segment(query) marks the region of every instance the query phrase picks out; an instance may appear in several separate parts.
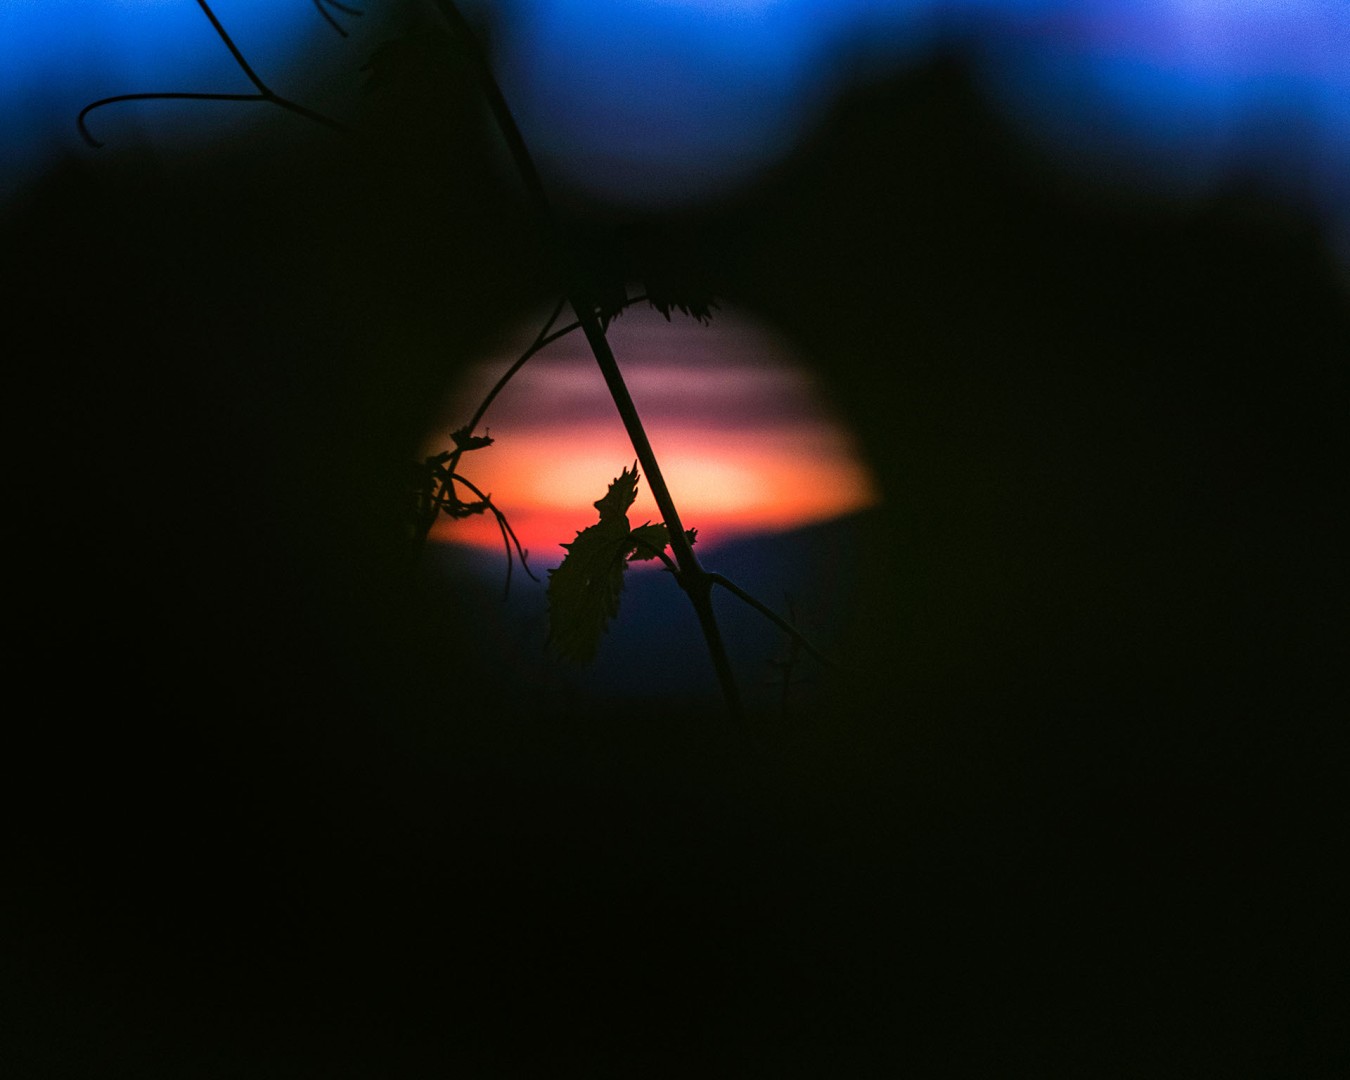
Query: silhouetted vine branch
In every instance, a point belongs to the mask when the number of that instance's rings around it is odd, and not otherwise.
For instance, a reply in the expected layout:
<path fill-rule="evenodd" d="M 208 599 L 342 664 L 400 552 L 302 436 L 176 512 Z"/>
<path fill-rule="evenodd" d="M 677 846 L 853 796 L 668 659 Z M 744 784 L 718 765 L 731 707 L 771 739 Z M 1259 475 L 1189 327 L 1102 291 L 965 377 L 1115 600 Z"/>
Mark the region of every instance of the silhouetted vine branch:
<path fill-rule="evenodd" d="M 581 328 L 580 321 L 573 322 L 558 330 L 549 333 L 567 302 L 564 298 L 559 302 L 533 342 L 510 366 L 497 380 L 476 409 L 468 423 L 456 431 L 457 444 L 447 465 L 452 471 L 456 467 L 465 447 L 458 445 L 458 440 L 474 438 L 473 433 L 481 422 L 489 407 L 500 393 L 528 361 L 548 346 Z M 630 298 L 626 298 L 618 307 L 618 311 L 648 299 L 645 295 L 640 295 Z"/>
<path fill-rule="evenodd" d="M 488 495 L 458 471 L 463 454 L 492 445 L 492 437 L 473 434 L 495 398 L 528 361 L 547 346 L 578 329 L 583 332 L 637 456 L 637 463 L 615 480 L 605 498 L 596 503 L 602 519 L 565 548 L 600 545 L 610 571 L 620 572 L 630 558 L 659 559 L 692 601 L 726 704 L 735 717 L 741 714 L 740 695 L 712 604 L 712 589 L 718 585 L 771 621 L 791 637 L 793 663 L 799 647 L 827 666 L 831 662 L 790 623 L 724 576 L 704 570 L 693 550 L 694 531 L 686 531 L 642 421 L 605 334 L 610 321 L 623 309 L 645 299 L 669 318 L 670 307 L 678 307 L 705 322 L 713 302 L 709 296 L 669 294 L 650 283 L 646 294 L 628 298 L 604 285 L 597 294 L 564 242 L 540 175 L 495 76 L 467 21 L 452 0 L 434 0 L 437 9 L 461 41 L 525 187 L 542 235 L 559 253 L 569 288 L 531 344 L 493 385 L 467 425 L 451 433 L 455 448 L 427 458 L 418 469 L 418 507 L 413 525 L 417 551 L 441 513 L 456 519 L 491 511 L 501 534 L 507 559 L 506 588 L 508 596 L 515 557 L 534 581 L 527 554 L 505 515 Z M 84 107 L 76 119 L 81 135 L 92 147 L 102 146 L 87 129 L 86 116 L 103 106 L 135 100 L 263 101 L 337 131 L 347 126 L 275 93 L 252 68 L 206 0 L 196 1 L 245 77 L 255 88 L 255 93 L 162 92 L 125 94 L 99 99 Z M 624 513 L 635 495 L 640 464 L 662 516 L 662 524 L 630 528 Z M 348 36 L 328 8 L 356 17 L 364 13 L 336 0 L 313 0 L 316 9 L 342 37 Z M 576 590 L 577 573 L 563 563 L 549 587 L 566 580 L 565 590 Z M 558 330 L 552 329 L 566 306 L 573 310 L 576 320 Z M 455 490 L 457 483 L 477 498 L 465 503 Z M 603 623 L 582 651 L 592 653 Z M 580 573 L 581 586 L 589 587 L 591 575 Z M 617 611 L 617 588 L 611 601 Z"/>
<path fill-rule="evenodd" d="M 231 54 L 239 68 L 256 89 L 256 93 L 247 94 L 200 92 L 149 92 L 115 95 L 97 100 L 85 106 L 77 116 L 77 128 L 87 144 L 97 149 L 103 146 L 88 129 L 86 118 L 92 112 L 105 106 L 123 102 L 143 100 L 181 100 L 245 102 L 252 101 L 272 104 L 297 115 L 335 130 L 346 130 L 346 126 L 328 117 L 276 93 L 258 76 L 241 52 L 206 0 L 196 0 L 219 37 Z M 334 4 L 342 10 L 355 15 L 361 12 Z M 331 19 L 321 6 L 320 12 Z M 331 4 L 335 0 L 323 0 Z"/>
<path fill-rule="evenodd" d="M 482 492 L 475 484 L 458 474 L 452 474 L 448 479 L 461 483 L 480 499 L 481 503 L 493 514 L 501 532 L 506 551 L 507 569 L 506 573 L 505 594 L 509 597 L 512 569 L 512 549 L 513 545 L 524 571 L 532 580 L 539 581 L 530 569 L 528 563 L 528 551 L 522 547 L 506 516 L 492 501 L 491 496 Z"/>
<path fill-rule="evenodd" d="M 568 300 L 587 339 L 670 535 L 670 546 L 678 566 L 677 579 L 694 606 L 724 698 L 731 712 L 739 717 L 742 711 L 740 695 L 711 602 L 711 582 L 694 552 L 640 416 L 607 338 L 594 300 L 582 283 L 582 276 L 574 266 L 566 266 L 566 277 L 574 283 Z M 493 71 L 479 47 L 469 24 L 452 0 L 434 0 L 452 30 L 459 35 L 476 68 L 484 94 L 527 191 L 537 220 L 545 236 L 558 241 L 560 234 L 544 184 Z M 558 251 L 566 252 L 565 246 L 558 242 Z"/>
<path fill-rule="evenodd" d="M 506 515 L 494 502 L 492 498 L 466 477 L 454 471 L 452 452 L 446 451 L 438 455 L 427 457 L 418 470 L 418 519 L 415 524 L 419 549 L 440 513 L 459 520 L 491 511 L 501 532 L 507 560 L 505 594 L 509 597 L 514 557 L 518 558 L 526 574 L 533 580 L 539 581 L 528 565 L 528 550 L 523 548 Z M 453 487 L 457 482 L 478 498 L 476 502 L 463 502 Z"/>
<path fill-rule="evenodd" d="M 465 428 L 471 434 L 477 427 L 488 408 L 499 393 L 529 360 L 549 345 L 583 327 L 581 321 L 575 321 L 552 333 L 548 332 L 567 302 L 565 298 L 560 302 L 534 342 L 511 366 L 499 379 L 486 396 Z M 648 299 L 644 293 L 634 297 L 625 299 L 618 307 L 619 311 Z"/>
<path fill-rule="evenodd" d="M 346 5 L 336 0 L 313 0 L 314 5 L 319 14 L 326 20 L 334 31 L 344 38 L 349 36 L 347 32 L 338 22 L 328 9 L 330 7 L 349 16 L 359 17 L 364 15 L 363 11 Z"/>
<path fill-rule="evenodd" d="M 679 574 L 679 567 L 672 558 L 664 552 L 664 548 L 660 548 L 639 538 L 635 542 L 635 546 L 643 551 L 649 556 L 662 562 L 667 570 L 674 574 Z"/>
<path fill-rule="evenodd" d="M 525 552 L 502 511 L 458 473 L 459 460 L 469 450 L 480 450 L 494 442 L 489 436 L 475 436 L 474 432 L 497 396 L 531 359 L 553 343 L 580 329 L 580 323 L 571 323 L 560 329 L 552 329 L 567 302 L 561 299 L 531 344 L 493 384 L 466 425 L 451 434 L 456 448 L 427 458 L 422 466 L 425 473 L 419 489 L 424 491 L 423 506 L 414 525 L 416 548 L 422 548 L 440 512 L 452 517 L 462 517 L 488 509 L 495 514 L 506 548 L 506 590 L 510 591 L 510 573 L 512 569 L 512 542 L 520 554 L 521 565 L 533 580 L 537 580 L 525 560 Z M 457 497 L 451 487 L 456 481 L 478 494 L 482 504 L 466 504 Z M 648 299 L 640 295 L 625 299 L 618 307 L 618 311 Z M 466 509 L 478 505 L 480 510 Z"/>

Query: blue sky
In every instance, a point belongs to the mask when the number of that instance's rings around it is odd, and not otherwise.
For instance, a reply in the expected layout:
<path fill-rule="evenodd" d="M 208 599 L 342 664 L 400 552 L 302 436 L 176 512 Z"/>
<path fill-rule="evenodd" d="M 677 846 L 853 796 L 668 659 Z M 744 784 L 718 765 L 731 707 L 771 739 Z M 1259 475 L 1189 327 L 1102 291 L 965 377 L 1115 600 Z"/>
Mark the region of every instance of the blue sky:
<path fill-rule="evenodd" d="M 115 94 L 154 91 L 248 92 L 252 89 L 193 0 L 0 0 L 0 196 L 12 191 L 59 155 L 87 153 L 74 124 L 80 109 L 90 101 Z M 284 94 L 288 81 L 285 74 L 310 47 L 340 39 L 327 28 L 309 0 L 219 0 L 213 7 L 250 60 Z M 112 151 L 135 142 L 168 147 L 184 139 L 211 139 L 245 121 L 254 105 L 153 103 L 120 105 L 101 111 L 89 122 Z"/>
<path fill-rule="evenodd" d="M 698 201 L 743 182 L 788 151 L 850 74 L 915 62 L 939 42 L 960 40 L 993 100 L 1037 144 L 1069 168 L 1084 168 L 1183 191 L 1204 191 L 1239 170 L 1256 176 L 1276 190 L 1316 204 L 1347 235 L 1350 223 L 1350 5 L 1333 0 L 663 0 L 496 0 L 493 9 L 513 16 L 498 32 L 500 79 L 549 177 L 620 202 Z M 145 90 L 246 91 L 250 89 L 192 0 L 3 0 L 0 14 L 0 195 L 13 190 L 60 152 L 84 152 L 73 126 L 79 107 L 95 97 Z M 215 9 L 259 71 L 282 92 L 304 97 L 288 78 L 306 56 L 351 92 L 359 85 L 358 68 L 388 32 L 379 21 L 394 5 L 368 0 L 369 18 L 344 20 L 353 36 L 343 41 L 319 17 L 311 0 L 216 0 Z M 255 105 L 117 105 L 96 115 L 101 135 L 113 141 L 169 145 L 244 124 Z M 482 7 L 488 0 L 463 0 L 465 8 Z"/>

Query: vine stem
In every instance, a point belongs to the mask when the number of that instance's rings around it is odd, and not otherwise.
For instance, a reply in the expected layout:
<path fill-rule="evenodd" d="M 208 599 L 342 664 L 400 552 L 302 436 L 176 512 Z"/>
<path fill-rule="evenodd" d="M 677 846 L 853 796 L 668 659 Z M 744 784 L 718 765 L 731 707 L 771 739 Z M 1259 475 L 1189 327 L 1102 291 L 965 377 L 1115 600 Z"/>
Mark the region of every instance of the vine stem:
<path fill-rule="evenodd" d="M 549 345 L 582 328 L 581 322 L 575 321 L 557 330 L 549 332 L 568 300 L 564 299 L 559 304 L 534 341 L 524 352 L 499 378 L 482 401 L 464 430 L 472 436 L 491 404 L 504 388 L 529 360 Z M 619 312 L 648 298 L 644 293 L 624 300 L 618 307 Z"/>
<path fill-rule="evenodd" d="M 164 100 L 224 101 L 234 102 L 257 101 L 274 105 L 333 130 L 345 131 L 345 125 L 276 93 L 258 76 L 206 0 L 196 0 L 198 5 L 246 78 L 257 90 L 252 94 L 200 92 L 152 92 L 121 94 L 103 98 L 86 105 L 77 116 L 77 128 L 87 144 L 96 149 L 102 148 L 103 144 L 93 137 L 86 123 L 87 114 L 108 105 L 133 101 Z M 336 3 L 333 5 L 351 14 L 361 13 Z M 321 6 L 319 12 L 329 17 Z"/>
<path fill-rule="evenodd" d="M 515 375 L 531 358 L 548 345 L 578 328 L 576 324 L 561 329 L 551 334 L 549 333 L 566 303 L 565 300 L 559 303 L 533 342 L 524 352 L 503 374 L 492 387 L 477 408 L 464 430 L 471 436 L 494 400 Z"/>
<path fill-rule="evenodd" d="M 512 569 L 512 544 L 525 572 L 532 580 L 538 581 L 528 566 L 528 551 L 524 549 L 505 515 L 493 502 L 490 495 L 485 493 L 474 484 L 462 476 L 455 474 L 450 479 L 460 482 L 469 490 L 474 493 L 493 514 L 501 532 L 506 551 L 507 563 L 505 597 L 509 598 L 509 593 Z"/>
<path fill-rule="evenodd" d="M 656 456 L 601 323 L 593 300 L 574 284 L 567 297 L 596 360 L 670 535 L 670 546 L 678 568 L 677 579 L 694 606 L 727 707 L 737 719 L 742 716 L 740 696 L 712 603 L 712 577 L 702 568 L 685 533 L 680 517 Z M 565 254 L 565 249 L 558 241 L 558 228 L 544 184 L 502 90 L 466 19 L 452 0 L 435 0 L 437 7 L 452 29 L 461 36 L 477 67 L 482 88 L 528 194 L 543 233 Z M 567 278 L 575 283 L 579 276 L 568 272 Z"/>

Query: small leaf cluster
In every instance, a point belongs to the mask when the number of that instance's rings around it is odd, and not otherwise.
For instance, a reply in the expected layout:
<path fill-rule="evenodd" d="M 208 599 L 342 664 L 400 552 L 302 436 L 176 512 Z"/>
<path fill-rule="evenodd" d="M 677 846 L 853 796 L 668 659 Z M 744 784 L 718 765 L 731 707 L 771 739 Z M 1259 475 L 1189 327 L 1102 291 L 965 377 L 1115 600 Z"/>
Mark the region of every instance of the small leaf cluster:
<path fill-rule="evenodd" d="M 441 512 L 457 520 L 491 511 L 501 533 L 506 556 L 506 574 L 505 593 L 509 595 L 514 553 L 528 577 L 537 581 L 528 564 L 528 551 L 524 549 L 505 515 L 488 494 L 456 470 L 463 454 L 490 446 L 495 441 L 489 436 L 474 436 L 469 426 L 453 431 L 451 437 L 456 449 L 428 457 L 415 470 L 415 501 L 411 534 L 420 547 Z M 456 485 L 462 486 L 478 498 L 474 501 L 464 501 L 459 496 Z"/>
<path fill-rule="evenodd" d="M 457 519 L 480 514 L 491 507 L 490 497 L 484 496 L 469 503 L 460 499 L 455 489 L 454 481 L 468 484 L 455 470 L 463 453 L 487 447 L 495 441 L 489 436 L 473 436 L 466 427 L 453 431 L 451 437 L 456 449 L 428 457 L 418 471 L 418 497 L 427 517 L 425 528 L 430 528 L 438 512 Z"/>
<path fill-rule="evenodd" d="M 579 664 L 591 661 L 609 621 L 617 615 L 628 562 L 659 559 L 673 566 L 665 553 L 670 537 L 665 524 L 649 522 L 632 529 L 626 513 L 636 499 L 639 474 L 636 462 L 612 481 L 605 495 L 593 504 L 599 515 L 598 522 L 580 531 L 572 542 L 561 545 L 568 553 L 557 569 L 549 571 L 548 593 L 551 643 L 562 656 Z M 693 544 L 696 529 L 686 533 Z"/>
<path fill-rule="evenodd" d="M 645 222 L 637 222 L 606 230 L 597 230 L 572 237 L 575 267 L 582 291 L 592 299 L 605 327 L 628 306 L 627 293 L 629 282 L 640 282 L 647 303 L 670 321 L 672 311 L 680 311 L 706 324 L 717 308 L 716 289 L 707 272 L 707 260 L 702 257 L 694 240 L 672 229 Z"/>

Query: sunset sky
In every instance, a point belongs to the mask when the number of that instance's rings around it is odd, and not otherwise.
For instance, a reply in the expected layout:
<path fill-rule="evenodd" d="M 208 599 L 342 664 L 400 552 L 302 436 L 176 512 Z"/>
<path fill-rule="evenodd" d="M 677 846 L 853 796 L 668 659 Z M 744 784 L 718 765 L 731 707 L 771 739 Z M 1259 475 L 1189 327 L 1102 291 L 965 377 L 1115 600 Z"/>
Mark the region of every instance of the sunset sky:
<path fill-rule="evenodd" d="M 788 529 L 833 518 L 871 505 L 879 497 L 853 439 L 833 416 L 812 379 L 775 337 L 733 312 L 716 313 L 708 326 L 677 316 L 670 322 L 648 307 L 633 308 L 612 324 L 609 335 L 686 526 L 700 529 L 700 543 L 706 546 L 749 533 Z M 558 545 L 597 520 L 592 504 L 635 455 L 584 338 L 578 333 L 563 339 L 531 360 L 496 400 L 483 421 L 496 443 L 464 457 L 459 470 L 495 498 L 539 566 L 554 566 L 563 554 Z M 465 422 L 491 385 L 533 337 L 536 328 L 524 327 L 496 356 L 481 363 L 447 406 L 444 427 L 429 440 L 428 455 L 450 446 L 449 432 Z M 501 535 L 490 516 L 460 521 L 442 519 L 432 536 L 440 540 L 501 548 Z M 644 478 L 629 518 L 634 526 L 661 519 Z"/>

